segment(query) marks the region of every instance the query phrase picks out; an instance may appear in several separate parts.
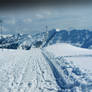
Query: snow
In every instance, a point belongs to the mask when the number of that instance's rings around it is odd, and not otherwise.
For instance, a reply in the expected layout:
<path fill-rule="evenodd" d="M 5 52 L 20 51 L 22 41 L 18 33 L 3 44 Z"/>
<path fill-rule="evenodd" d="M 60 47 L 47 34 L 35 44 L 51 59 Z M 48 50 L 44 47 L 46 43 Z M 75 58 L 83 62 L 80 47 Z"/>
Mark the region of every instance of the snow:
<path fill-rule="evenodd" d="M 76 47 L 66 43 L 57 43 L 59 44 L 52 45 L 47 47 L 46 50 L 47 51 L 52 54 L 56 57 L 61 57 L 61 56 L 65 58 L 67 61 L 68 62 L 73 62 L 74 65 L 79 67 L 81 70 L 85 71 L 86 70 L 88 72 L 92 73 L 92 50 L 91 49 L 87 49 Z"/>
<path fill-rule="evenodd" d="M 12 50 L 4 49 L 3 52 L 0 48 L 0 92 L 90 92 L 92 89 L 92 77 L 91 79 L 92 73 L 92 68 L 91 70 L 92 61 L 91 63 L 92 57 L 92 50 L 84 49 L 80 48 L 67 44 L 64 43 L 60 44 L 59 43 L 45 48 L 32 48 L 29 50 L 22 50 L 18 49 L 16 50 Z"/>
<path fill-rule="evenodd" d="M 13 36 L 9 34 L 6 35 L 2 35 L 4 38 Z"/>
<path fill-rule="evenodd" d="M 45 55 L 45 57 L 47 60 L 48 62 L 49 60 L 49 64 L 52 69 L 52 71 L 54 71 L 53 73 L 56 79 L 57 83 L 63 92 L 72 92 L 70 91 L 75 92 L 79 92 L 77 91 L 82 92 L 90 92 L 90 89 L 92 89 L 91 85 L 92 83 L 92 78 L 90 78 L 92 75 L 90 76 L 86 74 L 88 73 L 86 73 L 79 69 L 81 68 L 76 66 L 71 62 L 68 62 L 65 58 L 61 57 L 57 57 L 46 51 L 44 51 Z"/>
<path fill-rule="evenodd" d="M 50 67 L 45 60 L 45 59 L 41 53 L 40 49 L 31 49 L 31 51 L 19 50 L 0 50 L 0 91 L 3 92 L 43 92 L 41 91 L 46 92 L 57 92 L 58 88 L 59 89 L 58 85 L 57 85 L 54 77 Z"/>
<path fill-rule="evenodd" d="M 83 56 L 85 57 L 72 57 L 68 58 L 70 57 L 66 58 L 69 62 L 70 61 L 75 62 L 73 63 L 81 68 L 79 69 L 83 69 L 87 71 L 92 73 L 92 57 L 87 57 Z"/>
<path fill-rule="evenodd" d="M 92 87 L 87 86 L 91 84 L 92 84 L 92 76 L 91 78 L 92 74 L 92 50 L 85 49 L 73 46 L 69 44 L 65 43 L 60 43 L 56 44 L 49 46 L 44 49 L 45 53 L 53 63 L 54 65 L 62 76 L 63 80 L 66 80 L 65 85 L 69 86 L 72 85 L 73 87 L 73 88 L 69 90 L 73 90 L 73 92 L 90 92 L 92 89 L 91 89 Z M 83 88 L 79 86 L 75 85 L 72 84 L 76 84 L 76 80 L 80 85 L 85 85 L 85 87 Z M 71 75 L 72 77 L 73 80 L 71 80 Z M 69 92 L 68 89 L 67 91 Z"/>
<path fill-rule="evenodd" d="M 57 32 L 61 31 L 61 30 L 57 28 L 56 30 Z"/>
<path fill-rule="evenodd" d="M 56 56 L 69 56 L 82 55 L 88 55 L 92 54 L 92 50 L 85 49 L 73 46 L 69 44 L 65 43 L 56 43 L 58 44 L 51 45 L 47 47 L 46 46 L 46 50 L 55 55 Z"/>

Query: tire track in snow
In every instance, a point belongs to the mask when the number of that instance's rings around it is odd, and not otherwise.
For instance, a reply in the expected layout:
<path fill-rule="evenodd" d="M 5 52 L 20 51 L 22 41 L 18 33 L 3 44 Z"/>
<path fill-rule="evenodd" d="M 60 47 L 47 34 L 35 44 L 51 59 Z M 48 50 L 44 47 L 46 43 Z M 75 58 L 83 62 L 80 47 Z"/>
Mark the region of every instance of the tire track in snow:
<path fill-rule="evenodd" d="M 10 58 L 10 62 L 7 62 L 8 63 L 10 64 L 9 69 L 8 66 L 6 72 L 9 72 L 10 70 L 10 75 L 5 76 L 7 78 L 9 76 L 10 76 L 8 82 L 6 83 L 10 85 L 8 86 L 4 86 L 7 90 L 7 92 L 57 92 L 58 88 L 59 88 L 58 85 L 57 85 L 51 69 L 49 65 L 45 60 L 45 59 L 42 54 L 40 49 L 34 49 L 28 52 L 24 53 L 21 53 L 23 52 L 17 52 L 17 55 L 14 51 L 14 56 L 12 56 L 11 60 Z M 12 53 L 9 54 L 12 55 Z M 19 53 L 20 53 L 20 57 L 19 54 Z M 15 61 L 14 59 L 15 56 Z M 3 83 L 5 84 L 4 81 Z M 7 61 L 7 59 L 5 60 Z M 5 63 L 6 65 L 6 61 Z M 4 73 L 2 74 L 4 75 Z M 14 79 L 11 79 L 12 78 Z"/>
<path fill-rule="evenodd" d="M 45 62 L 48 63 L 45 61 L 44 62 L 45 59 L 42 54 L 41 51 L 40 49 L 39 51 L 39 55 L 36 56 L 40 58 L 37 58 L 35 59 L 37 68 L 37 73 L 39 71 L 40 76 L 36 75 L 39 76 L 36 78 L 41 77 L 38 79 L 40 79 L 38 83 L 39 85 L 40 83 L 44 85 L 44 87 L 42 87 L 38 85 L 38 88 L 42 89 L 39 91 L 42 92 L 40 91 L 44 92 L 46 90 L 44 89 L 48 90 L 48 92 L 51 90 L 54 92 L 55 91 L 56 92 L 56 90 L 52 88 L 49 88 L 49 85 L 46 83 L 49 81 L 50 83 L 50 80 L 47 81 L 47 80 L 44 78 L 48 76 L 45 75 L 45 72 L 47 72 L 48 66 L 47 68 L 47 64 L 45 66 Z M 44 66 L 44 70 L 43 68 Z M 45 71 L 45 70 L 46 70 L 47 71 Z M 53 82 L 52 81 L 52 83 L 53 83 Z"/>
<path fill-rule="evenodd" d="M 24 92 L 29 92 L 30 89 L 32 85 L 31 81 L 34 81 L 34 86 L 35 85 L 32 91 L 33 92 L 35 92 L 37 86 L 37 82 L 35 82 L 36 80 L 35 76 L 36 77 L 35 75 L 36 73 L 35 74 L 36 70 L 37 66 L 35 66 L 35 61 L 36 60 L 32 59 L 31 55 L 30 57 L 27 64 L 23 75 L 22 74 L 22 79 L 20 83 L 20 86 L 18 90 L 19 92 L 21 92 L 19 91 L 24 89 Z M 35 80 L 31 79 L 33 76 L 33 74 L 31 77 L 31 73 L 33 73 L 34 75 L 34 79 Z M 21 88 L 21 83 L 24 84 L 26 84 L 24 85 L 23 84 Z M 31 72 L 32 70 L 33 72 Z M 30 77 L 29 75 L 30 73 Z M 29 78 L 28 79 L 28 77 L 29 77 Z M 26 85 L 26 88 L 25 86 Z M 30 87 L 29 88 L 29 86 L 30 86 Z"/>
<path fill-rule="evenodd" d="M 26 64 L 26 65 L 22 73 L 22 76 L 18 86 L 18 91 L 20 91 L 20 87 L 26 74 L 28 67 L 31 56 L 30 56 L 27 63 Z"/>
<path fill-rule="evenodd" d="M 50 70 L 48 73 L 48 65 L 44 63 L 47 62 L 43 60 L 45 60 L 41 52 L 41 50 L 35 49 L 33 50 L 32 50 L 30 54 L 26 60 L 27 64 L 26 62 L 25 67 L 22 73 L 21 78 L 18 85 L 17 84 L 18 88 L 17 86 L 17 92 L 22 92 L 20 91 L 25 92 L 50 92 L 48 91 L 53 92 L 58 92 L 56 91 L 57 89 L 54 84 L 51 86 L 49 85 L 50 81 L 51 83 L 55 83 L 51 80 L 53 79 L 49 79 L 48 76 L 44 75 L 45 73 L 49 75 L 50 76 L 51 76 L 50 74 Z M 30 88 L 28 85 L 29 83 L 29 85 L 31 84 Z M 45 78 L 46 76 L 47 80 Z"/>
<path fill-rule="evenodd" d="M 23 51 L 23 52 L 18 51 L 14 51 L 10 50 L 11 51 L 8 51 L 4 52 L 6 51 L 2 52 L 5 54 L 3 55 L 2 56 L 2 60 L 6 62 L 2 62 L 3 66 L 3 67 L 2 69 L 1 67 L 0 70 L 3 70 L 4 67 L 4 69 L 6 71 L 2 71 L 2 75 L 6 81 L 2 83 L 6 85 L 5 86 L 1 85 L 3 87 L 1 88 L 4 88 L 5 91 L 3 91 L 3 90 L 4 89 L 2 89 L 0 89 L 1 90 L 2 90 L 2 91 L 3 92 L 17 92 L 17 89 L 21 79 L 22 72 L 24 69 L 25 64 L 26 62 L 25 58 L 28 57 L 26 55 L 27 53 Z M 6 58 L 4 58 L 5 55 Z"/>
<path fill-rule="evenodd" d="M 34 62 L 34 64 L 36 68 L 35 67 L 36 76 L 35 74 L 36 78 L 35 81 L 36 79 L 36 81 L 34 90 L 31 92 L 38 92 L 35 90 L 37 90 L 42 87 L 38 86 L 41 84 L 45 85 L 43 84 L 47 85 L 45 84 L 49 81 L 45 80 L 43 72 L 45 70 L 42 70 L 41 66 L 42 68 L 41 64 L 40 60 L 41 62 L 41 58 L 33 58 L 33 59 L 30 57 L 27 63 L 23 73 L 22 76 L 21 81 L 19 83 L 18 88 L 18 92 L 20 92 L 21 88 L 21 85 L 24 81 L 26 76 L 28 76 L 28 73 L 30 65 L 32 63 Z M 39 90 L 43 90 L 41 91 L 44 92 L 44 89 L 54 90 L 49 88 L 48 89 L 48 84 L 47 87 L 45 87 Z M 27 87 L 26 89 L 25 87 L 24 92 L 28 92 Z M 42 80 L 43 82 L 44 83 L 41 82 Z M 31 63 L 29 62 L 31 61 Z M 39 79 L 40 79 L 40 80 L 39 81 Z"/>
<path fill-rule="evenodd" d="M 22 78 L 19 85 L 18 90 L 18 92 L 20 92 L 20 91 L 23 87 L 21 89 L 21 84 L 24 83 L 26 82 L 24 81 L 28 81 L 32 79 L 26 80 L 26 79 L 30 70 L 31 69 L 29 68 L 33 69 L 33 72 L 34 71 L 36 72 L 36 76 L 34 73 L 35 78 L 34 76 L 34 80 L 36 81 L 35 85 L 34 90 L 31 91 L 35 92 L 36 92 L 36 91 L 38 88 L 38 79 L 39 71 L 38 73 L 39 69 L 41 72 L 41 68 L 38 62 L 36 62 L 37 60 L 36 59 L 32 57 L 33 58 L 30 57 L 28 61 L 24 70 L 24 73 L 22 74 Z M 27 87 L 25 87 L 24 91 L 27 92 L 28 92 Z M 32 66 L 34 67 L 32 68 L 31 66 L 30 68 L 30 64 L 32 64 Z M 36 68 L 34 70 L 33 68 Z M 34 65 L 35 65 L 36 66 L 34 66 Z M 30 71 L 30 73 L 31 73 L 31 72 Z"/>
<path fill-rule="evenodd" d="M 11 92 L 13 91 L 16 92 L 17 91 L 18 92 L 19 90 L 20 85 L 22 84 L 22 81 L 25 74 L 27 68 L 28 62 L 26 63 L 26 57 L 21 59 L 20 57 L 19 60 L 24 62 L 20 62 L 23 63 L 23 64 L 21 64 L 18 61 L 15 63 L 14 70 L 13 71 L 14 73 L 13 73 L 13 77 L 14 77 L 13 81 L 12 82 L 11 86 L 15 85 L 13 88 L 12 87 L 10 88 L 11 90 L 10 92 Z M 14 87 L 16 87 L 16 89 L 14 89 Z M 18 76 L 17 76 L 17 73 L 18 73 Z M 24 65 L 24 63 L 26 64 Z M 16 70 L 18 70 L 16 71 Z M 23 60 L 22 60 L 23 59 Z M 24 66 L 23 65 L 24 65 Z M 20 74 L 19 73 L 20 73 Z"/>

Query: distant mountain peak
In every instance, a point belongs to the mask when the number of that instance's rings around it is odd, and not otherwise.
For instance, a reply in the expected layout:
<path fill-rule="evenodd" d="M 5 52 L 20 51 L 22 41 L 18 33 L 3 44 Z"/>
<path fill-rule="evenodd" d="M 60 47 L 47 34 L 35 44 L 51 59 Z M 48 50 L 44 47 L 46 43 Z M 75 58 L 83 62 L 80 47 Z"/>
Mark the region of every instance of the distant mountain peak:
<path fill-rule="evenodd" d="M 56 30 L 57 32 L 61 31 L 58 27 Z"/>

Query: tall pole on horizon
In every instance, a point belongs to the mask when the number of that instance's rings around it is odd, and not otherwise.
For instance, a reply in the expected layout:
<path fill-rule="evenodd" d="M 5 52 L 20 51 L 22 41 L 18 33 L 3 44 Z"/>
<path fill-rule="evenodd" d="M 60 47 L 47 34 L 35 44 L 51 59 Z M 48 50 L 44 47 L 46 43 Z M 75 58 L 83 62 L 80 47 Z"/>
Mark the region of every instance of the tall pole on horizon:
<path fill-rule="evenodd" d="M 47 40 L 48 34 L 48 26 L 46 24 L 46 28 L 45 26 L 46 30 L 45 41 Z"/>
<path fill-rule="evenodd" d="M 0 26 L 1 30 L 0 28 L 1 32 L 1 41 L 3 37 L 2 36 L 2 22 L 4 21 L 0 20 Z M 2 52 L 3 50 L 3 42 L 2 40 L 1 46 L 2 48 Z"/>
<path fill-rule="evenodd" d="M 46 33 L 48 30 L 48 26 L 46 24 Z"/>

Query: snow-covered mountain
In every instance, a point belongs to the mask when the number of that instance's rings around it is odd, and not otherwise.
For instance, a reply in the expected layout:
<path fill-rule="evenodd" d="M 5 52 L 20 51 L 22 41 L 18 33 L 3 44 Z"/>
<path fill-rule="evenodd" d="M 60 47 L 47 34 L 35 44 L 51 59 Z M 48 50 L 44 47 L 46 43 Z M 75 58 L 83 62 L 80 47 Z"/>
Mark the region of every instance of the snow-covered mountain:
<path fill-rule="evenodd" d="M 14 35 L 7 37 L 3 37 L 3 39 L 0 39 L 0 47 L 2 47 L 1 43 L 2 44 L 3 42 L 3 48 L 14 49 L 18 49 L 16 48 L 20 49 L 19 48 L 28 50 L 33 46 L 38 47 L 42 46 L 40 47 L 45 47 L 52 44 L 61 43 L 69 43 L 71 44 L 79 47 L 91 49 L 92 47 L 92 31 L 84 30 L 74 30 L 70 31 L 55 29 L 51 30 L 47 32 L 45 32 L 37 33 L 32 35 L 26 34 L 20 34 Z"/>
<path fill-rule="evenodd" d="M 37 34 L 38 36 L 39 34 L 39 39 L 43 40 L 40 38 L 45 38 L 45 42 L 43 47 L 47 47 L 45 46 L 58 43 L 70 43 L 71 44 L 79 47 L 91 49 L 92 47 L 92 31 L 86 30 L 74 30 L 70 31 L 64 30 L 54 29 L 50 31 L 48 31 L 48 33 L 45 32 Z M 45 37 L 46 35 L 46 39 Z"/>
<path fill-rule="evenodd" d="M 74 30 L 70 31 L 62 30 L 60 31 L 56 31 L 55 35 L 49 43 L 50 44 L 60 43 L 64 42 L 67 43 L 71 43 L 73 45 L 84 48 L 91 48 L 92 46 L 92 31 L 84 30 Z"/>
<path fill-rule="evenodd" d="M 30 49 L 32 44 L 32 39 L 31 39 L 32 38 L 31 35 L 28 35 L 28 34 L 16 34 L 16 35 L 7 36 L 7 37 L 5 37 L 3 36 L 3 38 L 2 39 L 0 39 L 0 48 L 2 48 L 2 46 L 3 46 L 3 48 L 7 48 L 7 49 L 17 49 L 17 48 L 22 48 L 22 49 Z M 3 44 L 3 45 L 2 44 Z M 20 46 L 21 46 L 21 47 Z"/>
<path fill-rule="evenodd" d="M 55 29 L 48 31 L 48 33 L 46 32 L 44 32 L 33 35 L 32 36 L 33 43 L 37 43 L 35 42 L 40 41 L 44 44 L 40 44 L 44 46 L 42 47 L 46 47 L 48 45 L 59 43 L 63 43 L 61 42 L 66 43 L 70 43 L 71 44 L 79 47 L 91 49 L 92 47 L 92 31 L 84 30 L 74 30 L 70 31 L 62 30 L 57 31 L 57 29 Z"/>
<path fill-rule="evenodd" d="M 13 50 L 5 49 L 2 51 L 1 49 L 0 52 L 0 92 L 91 92 L 92 90 L 92 68 L 91 70 L 92 61 L 91 63 L 92 57 L 92 50 L 84 49 L 72 46 L 72 45 L 61 43 L 53 45 L 49 46 L 48 46 L 45 48 L 33 48 L 32 46 L 31 50 L 19 50 L 21 49 Z M 83 60 L 84 58 L 84 62 Z"/>

